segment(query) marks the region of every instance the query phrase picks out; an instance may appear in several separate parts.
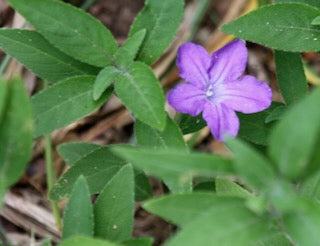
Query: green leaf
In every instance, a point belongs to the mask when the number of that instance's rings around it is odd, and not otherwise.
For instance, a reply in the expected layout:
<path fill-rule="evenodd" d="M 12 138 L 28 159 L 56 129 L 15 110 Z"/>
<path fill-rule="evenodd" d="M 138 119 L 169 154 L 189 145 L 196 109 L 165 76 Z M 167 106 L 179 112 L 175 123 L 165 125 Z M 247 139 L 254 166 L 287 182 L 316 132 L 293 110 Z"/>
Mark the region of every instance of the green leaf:
<path fill-rule="evenodd" d="M 120 241 L 129 239 L 132 233 L 134 216 L 134 183 L 133 170 L 130 164 L 128 164 L 121 168 L 118 172 L 106 185 L 99 196 L 94 206 L 95 224 L 95 236 L 108 239 L 112 241 Z"/>
<path fill-rule="evenodd" d="M 300 188 L 300 190 L 303 195 L 312 199 L 319 202 L 320 200 L 320 172 L 316 172 L 315 174 L 311 176 L 303 182 Z"/>
<path fill-rule="evenodd" d="M 31 156 L 32 146 L 32 137 L 33 129 L 31 108 L 30 101 L 23 83 L 20 79 L 13 79 L 7 82 L 0 79 L 0 83 L 8 83 L 7 100 L 6 98 L 5 107 L 3 113 L 2 120 L 0 123 L 0 178 L 4 187 L 7 187 L 16 182 L 23 173 L 28 162 Z"/>
<path fill-rule="evenodd" d="M 116 51 L 115 55 L 116 63 L 120 65 L 121 66 L 128 66 L 135 59 L 143 41 L 146 35 L 146 29 L 142 29 L 134 34 L 128 38 L 124 44 Z"/>
<path fill-rule="evenodd" d="M 109 86 L 116 81 L 116 80 L 119 75 L 119 70 L 116 68 L 112 66 L 107 66 L 109 67 L 106 67 L 100 71 L 95 80 L 93 88 L 93 98 L 94 100 L 98 100 Z"/>
<path fill-rule="evenodd" d="M 282 104 L 273 102 L 271 106 L 267 109 L 261 112 L 253 114 L 247 114 L 237 113 L 238 116 L 240 121 L 240 127 L 238 135 L 241 138 L 252 143 L 260 145 L 268 145 L 268 140 L 270 133 L 271 135 L 271 130 L 273 126 L 273 124 L 267 124 L 266 125 L 265 120 L 269 115 L 277 106 Z"/>
<path fill-rule="evenodd" d="M 51 238 L 46 238 L 48 239 L 43 240 L 41 244 L 41 246 L 51 246 L 52 245 L 52 241 Z"/>
<path fill-rule="evenodd" d="M 217 206 L 213 206 L 209 209 L 203 212 L 200 216 L 194 217 L 192 223 L 189 223 L 166 244 L 169 246 L 178 246 L 182 245 L 186 246 L 203 245 L 217 245 L 224 246 L 237 245 L 241 246 L 254 245 L 259 240 L 265 237 L 270 231 L 270 219 L 265 216 L 258 216 L 247 208 L 242 200 L 237 200 L 222 202 Z M 181 207 L 182 210 L 185 207 Z"/>
<path fill-rule="evenodd" d="M 218 195 L 229 196 L 244 198 L 249 198 L 253 196 L 253 195 L 239 185 L 234 182 L 233 182 L 228 179 L 219 177 L 215 179 L 215 185 L 216 191 Z"/>
<path fill-rule="evenodd" d="M 315 19 L 313 19 L 311 24 L 314 25 L 320 25 L 320 16 L 316 17 Z"/>
<path fill-rule="evenodd" d="M 265 123 L 267 123 L 267 124 L 273 121 L 274 121 L 282 119 L 283 115 L 287 109 L 287 107 L 283 105 L 281 106 L 279 106 L 273 109 L 269 115 L 265 118 Z"/>
<path fill-rule="evenodd" d="M 308 88 L 303 66 L 300 54 L 281 51 L 275 51 L 275 58 L 277 77 L 279 87 L 282 95 L 285 100 L 286 104 L 290 104 L 295 103 L 308 93 Z"/>
<path fill-rule="evenodd" d="M 122 242 L 123 245 L 128 246 L 152 246 L 154 241 L 153 238 L 149 237 L 142 237 L 140 238 L 135 238 Z"/>
<path fill-rule="evenodd" d="M 320 2 L 317 0 L 277 0 L 274 2 L 279 3 L 301 3 L 310 5 L 315 7 L 320 8 Z"/>
<path fill-rule="evenodd" d="M 188 148 L 184 140 L 181 132 L 177 125 L 173 122 L 174 121 L 167 116 L 166 125 L 163 131 L 159 131 L 147 125 L 140 121 L 135 122 L 135 133 L 139 146 L 151 147 L 155 149 L 173 149 L 171 148 L 179 149 L 182 151 L 188 152 Z"/>
<path fill-rule="evenodd" d="M 319 240 L 320 216 L 320 208 L 318 203 L 315 203 L 308 200 L 302 200 L 299 202 L 303 204 L 299 205 L 295 205 L 296 209 L 291 213 L 285 214 L 283 217 L 284 225 L 286 230 L 292 239 L 295 245 L 304 245 L 308 246 L 317 245 Z"/>
<path fill-rule="evenodd" d="M 91 238 L 82 236 L 74 236 L 76 237 L 71 237 L 67 239 L 62 241 L 59 245 L 60 246 L 90 246 L 121 246 L 121 245 L 111 242 L 105 241 L 98 239 Z"/>
<path fill-rule="evenodd" d="M 193 222 L 195 218 L 206 212 L 213 207 L 222 207 L 226 205 L 234 203 L 237 203 L 242 200 L 238 198 L 224 197 L 220 197 L 210 192 L 193 192 L 195 193 L 176 194 L 172 194 L 150 200 L 143 204 L 143 208 L 152 213 L 164 219 L 181 227 Z"/>
<path fill-rule="evenodd" d="M 94 230 L 93 214 L 93 210 L 91 202 L 91 198 L 88 186 L 86 181 L 84 177 L 80 176 L 75 183 L 74 187 L 71 194 L 69 201 L 64 212 L 63 223 L 63 238 L 65 239 L 76 235 L 93 236 Z"/>
<path fill-rule="evenodd" d="M 0 125 L 3 118 L 3 115 L 5 111 L 8 95 L 8 91 L 9 87 L 7 82 L 0 78 Z"/>
<path fill-rule="evenodd" d="M 313 147 L 317 141 L 320 128 L 320 112 L 318 106 L 320 103 L 320 88 L 316 88 L 310 95 L 299 102 L 285 113 L 283 118 L 275 128 L 272 133 L 270 141 L 269 153 L 283 175 L 289 178 L 294 179 L 302 175 L 310 160 L 313 152 Z"/>
<path fill-rule="evenodd" d="M 8 0 L 9 4 L 15 8 L 19 12 L 50 42 L 65 53 L 83 62 L 100 67 L 104 67 L 110 64 L 110 56 L 117 50 L 117 45 L 110 31 L 99 21 L 82 10 L 62 1 L 54 0 Z"/>
<path fill-rule="evenodd" d="M 179 149 L 182 151 L 188 152 L 187 146 L 183 139 L 182 133 L 176 124 L 168 117 L 167 118 L 165 129 L 161 132 L 139 121 L 136 122 L 135 127 L 135 135 L 140 146 L 151 147 L 155 149 L 161 149 L 166 150 L 175 149 Z M 175 179 L 170 179 L 165 176 L 161 177 L 168 186 L 172 192 L 179 192 L 190 191 L 192 186 L 191 181 L 181 186 L 178 175 Z"/>
<path fill-rule="evenodd" d="M 143 173 L 145 172 L 137 171 L 135 169 L 135 200 L 140 201 L 146 200 L 152 196 L 152 188 L 149 181 L 147 176 Z"/>
<path fill-rule="evenodd" d="M 187 134 L 195 132 L 200 130 L 206 126 L 207 125 L 205 121 L 203 120 L 202 115 L 199 115 L 195 117 L 185 114 L 183 114 L 180 119 L 179 122 L 179 126 L 183 134 Z"/>
<path fill-rule="evenodd" d="M 94 101 L 92 97 L 92 89 L 95 78 L 94 76 L 81 76 L 77 77 L 73 77 L 62 81 L 36 94 L 31 100 L 32 104 L 36 129 L 35 130 L 35 137 L 40 136 L 52 132 L 52 131 L 63 127 L 93 112 L 101 106 L 111 94 L 112 90 L 106 91 L 103 97 L 101 97 L 99 101 Z"/>
<path fill-rule="evenodd" d="M 101 148 L 101 145 L 93 144 L 94 143 L 80 142 L 74 142 L 70 143 L 64 143 L 59 145 L 57 149 L 59 154 L 68 165 L 71 166 L 78 162 L 80 160 L 84 158 L 88 155 L 92 153 L 92 152 Z"/>
<path fill-rule="evenodd" d="M 14 57 L 26 67 L 41 78 L 50 82 L 57 82 L 69 77 L 89 74 L 90 75 L 94 75 L 98 73 L 98 68 L 82 63 L 63 53 L 52 45 L 38 33 L 34 31 L 17 29 L 0 29 L 0 48 L 4 50 L 8 54 Z"/>
<path fill-rule="evenodd" d="M 120 75 L 115 83 L 115 90 L 118 96 L 128 109 L 132 111 L 137 118 L 143 122 L 157 129 L 162 130 L 164 129 L 166 121 L 166 115 L 164 109 L 164 105 L 165 99 L 161 88 L 159 82 L 156 78 L 152 70 L 146 65 L 140 62 L 135 62 L 127 71 Z"/>
<path fill-rule="evenodd" d="M 146 38 L 145 38 L 138 56 L 138 60 L 140 60 L 148 64 L 152 64 L 163 52 L 173 40 L 182 20 L 183 14 L 183 9 L 184 1 L 180 0 L 161 0 L 163 1 L 155 0 L 148 0 L 143 10 L 138 14 L 133 23 L 130 30 L 129 37 L 144 28 L 147 30 Z"/>
<path fill-rule="evenodd" d="M 233 151 L 234 157 L 234 167 L 236 172 L 241 177 L 251 186 L 258 189 L 267 189 L 270 184 L 274 181 L 276 177 L 271 165 L 267 159 L 247 144 L 239 140 L 233 139 L 229 139 L 227 142 L 228 147 Z"/>
<path fill-rule="evenodd" d="M 93 151 L 89 154 L 80 159 L 75 163 L 72 166 L 58 181 L 53 187 L 49 194 L 52 200 L 57 200 L 61 199 L 66 196 L 70 195 L 73 186 L 77 179 L 82 175 L 86 178 L 91 194 L 95 194 L 100 192 L 106 184 L 119 170 L 126 162 L 116 156 L 111 152 L 110 153 L 109 147 L 105 147 L 101 146 L 100 148 Z"/>
<path fill-rule="evenodd" d="M 145 171 L 159 178 L 165 177 L 168 179 L 176 179 L 179 175 L 179 180 L 182 185 L 189 181 L 191 176 L 201 176 L 210 177 L 221 174 L 232 173 L 233 171 L 233 166 L 230 160 L 221 157 L 216 155 L 193 153 L 189 154 L 184 151 L 174 150 L 156 150 L 148 148 L 134 148 L 127 146 L 116 146 L 112 148 L 113 152 L 124 158 L 131 163 L 137 168 Z"/>
<path fill-rule="evenodd" d="M 240 38 L 261 44 L 275 49 L 294 52 L 311 51 L 320 51 L 320 33 L 318 27 L 311 24 L 313 19 L 320 15 L 320 10 L 308 5 L 296 3 L 285 3 L 283 4 L 277 4 L 267 5 L 256 10 L 234 21 L 223 26 L 222 30 L 227 33 L 232 34 Z"/>

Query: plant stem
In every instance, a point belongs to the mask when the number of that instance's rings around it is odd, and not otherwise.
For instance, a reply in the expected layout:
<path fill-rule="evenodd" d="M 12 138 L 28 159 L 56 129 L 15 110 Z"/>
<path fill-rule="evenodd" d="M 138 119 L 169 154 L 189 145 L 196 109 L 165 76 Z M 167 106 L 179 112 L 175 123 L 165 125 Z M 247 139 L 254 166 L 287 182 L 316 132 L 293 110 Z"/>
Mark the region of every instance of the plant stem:
<path fill-rule="evenodd" d="M 51 190 L 56 180 L 56 178 L 53 165 L 53 161 L 52 148 L 51 137 L 49 134 L 45 136 L 45 153 L 46 171 L 47 187 L 49 192 Z M 57 202 L 52 200 L 49 198 L 47 199 L 51 202 L 50 203 L 55 221 L 58 228 L 61 229 L 61 221 L 60 210 Z"/>

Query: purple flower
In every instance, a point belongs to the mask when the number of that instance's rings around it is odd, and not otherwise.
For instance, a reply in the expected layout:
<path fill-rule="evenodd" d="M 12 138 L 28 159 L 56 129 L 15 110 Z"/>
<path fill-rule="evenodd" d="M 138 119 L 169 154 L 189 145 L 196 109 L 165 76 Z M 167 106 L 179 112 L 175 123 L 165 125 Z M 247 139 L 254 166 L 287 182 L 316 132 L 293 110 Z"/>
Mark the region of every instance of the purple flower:
<path fill-rule="evenodd" d="M 194 116 L 201 113 L 215 138 L 220 141 L 224 140 L 223 136 L 228 135 L 234 138 L 237 134 L 239 129 L 239 120 L 235 112 L 238 111 L 246 114 L 259 112 L 269 107 L 272 99 L 272 92 L 270 88 L 266 83 L 259 81 L 254 77 L 249 75 L 242 76 L 245 69 L 248 57 L 247 49 L 244 42 L 240 40 L 235 40 L 217 51 L 213 53 L 211 57 L 203 47 L 192 43 L 186 43 L 180 47 L 178 51 L 177 64 L 180 76 L 188 82 L 180 84 L 171 90 L 168 94 L 168 102 L 176 111 Z"/>

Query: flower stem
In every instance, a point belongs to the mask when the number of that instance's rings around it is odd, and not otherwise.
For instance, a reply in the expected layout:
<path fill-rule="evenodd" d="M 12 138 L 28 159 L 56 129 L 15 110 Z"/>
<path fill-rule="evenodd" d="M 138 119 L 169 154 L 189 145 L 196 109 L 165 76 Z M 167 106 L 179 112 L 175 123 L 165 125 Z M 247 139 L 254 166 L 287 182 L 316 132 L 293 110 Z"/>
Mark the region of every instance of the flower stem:
<path fill-rule="evenodd" d="M 3 76 L 9 63 L 11 60 L 11 56 L 7 55 L 3 58 L 3 59 L 0 65 L 0 75 Z"/>
<path fill-rule="evenodd" d="M 49 134 L 45 136 L 45 154 L 46 172 L 47 186 L 49 192 L 51 190 L 56 180 L 53 164 L 52 146 L 51 137 Z M 61 229 L 61 221 L 60 210 L 57 202 L 52 200 L 48 197 L 48 199 L 50 203 L 55 221 L 58 228 L 59 229 Z"/>

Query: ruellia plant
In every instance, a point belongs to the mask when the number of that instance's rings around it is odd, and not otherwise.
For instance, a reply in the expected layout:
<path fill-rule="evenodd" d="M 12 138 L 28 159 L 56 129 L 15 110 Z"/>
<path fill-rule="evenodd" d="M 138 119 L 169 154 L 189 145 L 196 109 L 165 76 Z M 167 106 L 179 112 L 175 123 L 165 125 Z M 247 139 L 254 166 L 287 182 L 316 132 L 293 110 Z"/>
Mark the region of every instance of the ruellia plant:
<path fill-rule="evenodd" d="M 0 47 L 43 80 L 44 88 L 29 99 L 19 78 L 0 81 L 0 197 L 4 196 L 5 190 L 19 179 L 31 156 L 33 138 L 45 137 L 49 198 L 58 227 L 61 229 L 61 246 L 153 245 L 152 237 L 136 238 L 132 237 L 135 202 L 140 201 L 145 210 L 175 225 L 177 229 L 164 244 L 169 246 L 222 245 L 296 245 L 319 245 L 320 215 L 320 109 L 320 88 L 308 88 L 300 52 L 320 50 L 320 2 L 316 0 L 278 0 L 273 3 L 268 3 L 222 27 L 222 31 L 235 36 L 235 40 L 210 55 L 202 46 L 188 41 L 178 48 L 176 61 L 180 77 L 185 81 L 165 93 L 151 67 L 173 41 L 182 20 L 184 9 L 184 0 L 147 0 L 144 7 L 132 23 L 127 40 L 119 47 L 111 32 L 97 19 L 78 8 L 59 0 L 6 0 L 10 5 L 26 19 L 30 29 L 0 29 Z M 99 145 L 87 142 L 61 143 L 56 149 L 70 168 L 53 184 L 50 133 L 86 116 L 101 107 L 113 93 L 118 97 L 134 118 L 134 139 L 131 144 Z M 284 102 L 272 102 L 272 91 L 267 83 L 244 73 L 248 58 L 246 40 L 273 49 L 278 85 Z M 195 152 L 186 144 L 183 135 L 196 133 L 208 125 L 213 137 L 226 145 L 231 154 L 227 157 L 215 154 Z M 163 196 L 153 197 L 147 174 L 159 179 L 165 187 Z M 166 101 L 176 110 L 176 117 L 171 118 L 165 110 Z M 60 222 L 60 210 L 57 201 L 68 200 Z"/>

